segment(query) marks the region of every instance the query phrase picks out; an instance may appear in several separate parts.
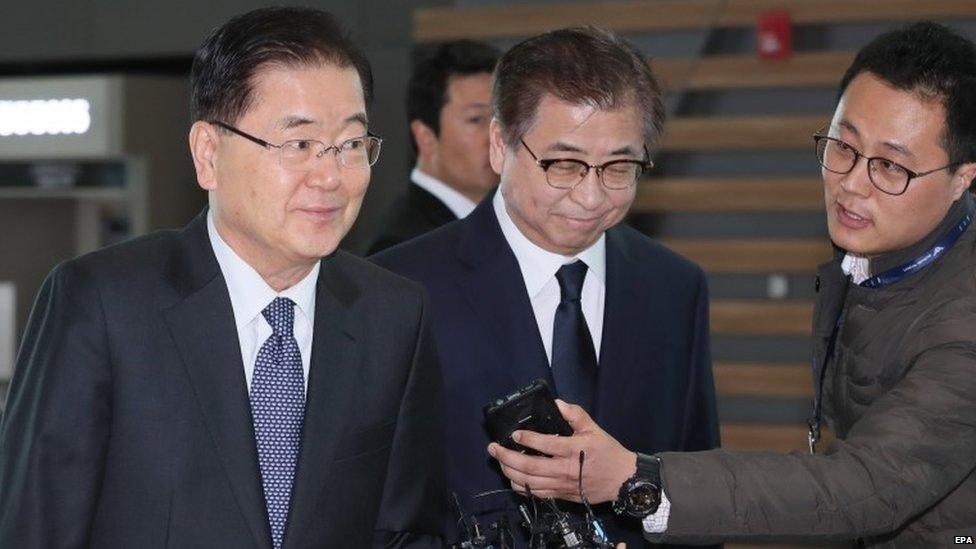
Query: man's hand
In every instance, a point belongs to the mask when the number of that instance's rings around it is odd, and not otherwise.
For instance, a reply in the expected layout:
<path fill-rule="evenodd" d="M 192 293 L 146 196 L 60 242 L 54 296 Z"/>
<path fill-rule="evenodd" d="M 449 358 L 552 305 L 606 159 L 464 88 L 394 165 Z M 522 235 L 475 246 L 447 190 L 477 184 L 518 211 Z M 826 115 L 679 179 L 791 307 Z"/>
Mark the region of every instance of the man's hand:
<path fill-rule="evenodd" d="M 588 501 L 595 504 L 616 500 L 621 484 L 636 472 L 636 454 L 628 450 L 598 426 L 581 407 L 556 400 L 560 412 L 574 430 L 574 435 L 569 437 L 541 434 L 530 431 L 515 431 L 512 438 L 520 444 L 553 457 L 527 455 L 503 447 L 495 442 L 488 446 L 488 453 L 499 461 L 503 472 L 515 490 L 524 494 L 529 489 L 534 496 L 580 502 L 579 489 L 579 454 L 581 450 L 585 452 L 585 460 L 583 470 L 583 491 Z"/>

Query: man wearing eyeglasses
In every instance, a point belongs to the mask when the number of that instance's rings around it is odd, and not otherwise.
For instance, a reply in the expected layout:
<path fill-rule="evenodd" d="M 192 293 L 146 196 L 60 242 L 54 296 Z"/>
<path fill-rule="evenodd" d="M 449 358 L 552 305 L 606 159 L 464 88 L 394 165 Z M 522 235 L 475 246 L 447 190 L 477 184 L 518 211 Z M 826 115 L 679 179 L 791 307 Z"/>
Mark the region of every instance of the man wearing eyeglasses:
<path fill-rule="evenodd" d="M 468 217 L 377 256 L 378 263 L 425 284 L 432 298 L 435 335 L 446 385 L 448 429 L 448 481 L 466 513 L 488 526 L 522 500 L 510 493 L 477 495 L 511 487 L 496 463 L 484 454 L 490 441 L 483 427 L 482 406 L 541 378 L 563 399 L 580 405 L 596 418 L 596 423 L 577 431 L 573 448 L 547 459 L 575 478 L 581 449 L 585 451 L 583 489 L 588 497 L 605 502 L 633 472 L 634 454 L 604 434 L 604 430 L 628 447 L 650 453 L 667 450 L 703 450 L 718 446 L 718 433 L 709 352 L 707 287 L 701 269 L 621 223 L 634 199 L 639 178 L 651 165 L 647 148 L 658 140 L 663 119 L 660 89 L 643 56 L 614 35 L 591 27 L 555 31 L 527 40 L 504 54 L 497 65 L 492 100 L 494 118 L 490 127 L 490 162 L 500 177 L 500 187 Z M 613 540 L 637 547 L 645 545 L 639 524 L 616 517 L 607 505 L 597 507 Z M 529 536 L 514 512 L 507 518 L 520 548 Z M 453 514 L 445 518 L 448 540 L 465 539 Z M 548 485 L 530 486 L 538 496 L 555 495 Z"/>
<path fill-rule="evenodd" d="M 829 235 L 838 251 L 835 260 L 819 268 L 814 329 L 813 375 L 816 395 L 810 425 L 810 453 L 732 452 L 637 454 L 636 474 L 622 486 L 614 505 L 642 522 L 652 542 L 705 543 L 748 540 L 850 541 L 859 547 L 947 547 L 976 536 L 976 230 L 972 226 L 975 200 L 967 190 L 976 176 L 976 45 L 940 25 L 921 23 L 880 36 L 860 52 L 840 83 L 841 94 L 831 123 L 815 136 L 817 158 L 822 168 Z M 491 449 L 515 485 L 552 486 L 556 497 L 575 498 L 575 483 L 544 459 L 516 454 L 494 444 Z M 559 454 L 574 446 L 571 440 L 524 432 L 519 442 L 544 453 Z M 595 428 L 588 414 L 577 407 L 562 407 L 569 422 L 583 430 Z M 836 433 L 837 441 L 816 455 L 823 421 Z M 604 475 L 612 475 L 613 461 L 607 460 Z"/>
<path fill-rule="evenodd" d="M 0 546 L 7 548 L 94 547 L 442 547 L 439 534 L 444 498 L 440 378 L 422 288 L 335 248 L 356 218 L 381 141 L 368 133 L 367 107 L 372 85 L 369 63 L 328 13 L 308 8 L 269 8 L 246 13 L 215 29 L 197 52 L 192 71 L 193 124 L 188 138 L 199 185 L 208 192 L 210 208 L 181 231 L 160 232 L 68 262 L 55 269 L 40 292 L 17 362 L 0 435 Z"/>

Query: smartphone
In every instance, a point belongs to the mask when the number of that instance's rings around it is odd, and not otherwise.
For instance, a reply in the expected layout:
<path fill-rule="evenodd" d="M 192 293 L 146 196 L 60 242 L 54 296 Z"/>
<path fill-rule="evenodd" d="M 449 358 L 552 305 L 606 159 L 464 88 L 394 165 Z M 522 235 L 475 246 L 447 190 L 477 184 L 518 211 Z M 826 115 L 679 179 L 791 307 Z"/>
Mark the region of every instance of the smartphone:
<path fill-rule="evenodd" d="M 496 399 L 484 407 L 485 425 L 491 439 L 508 448 L 532 455 L 545 455 L 517 443 L 510 437 L 515 430 L 527 430 L 545 434 L 570 436 L 574 433 L 571 427 L 562 416 L 557 407 L 551 390 L 547 383 L 541 379 L 537 379 L 527 386 L 506 396 Z"/>

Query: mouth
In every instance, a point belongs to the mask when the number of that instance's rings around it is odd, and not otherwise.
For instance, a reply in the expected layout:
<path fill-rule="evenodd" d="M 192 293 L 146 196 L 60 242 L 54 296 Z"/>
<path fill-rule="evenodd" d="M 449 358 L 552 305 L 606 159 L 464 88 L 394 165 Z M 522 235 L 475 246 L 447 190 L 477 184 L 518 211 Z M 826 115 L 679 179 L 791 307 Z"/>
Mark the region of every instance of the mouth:
<path fill-rule="evenodd" d="M 575 226 L 589 226 L 593 224 L 598 223 L 601 218 L 600 216 L 588 217 L 582 216 L 560 215 L 568 224 Z"/>
<path fill-rule="evenodd" d="M 330 222 L 340 216 L 343 210 L 343 208 L 339 206 L 309 206 L 305 207 L 299 208 L 296 210 L 303 215 L 317 222 Z"/>
<path fill-rule="evenodd" d="M 873 224 L 873 220 L 871 218 L 846 208 L 839 203 L 836 203 L 836 212 L 838 221 L 843 225 L 852 229 L 863 229 Z"/>

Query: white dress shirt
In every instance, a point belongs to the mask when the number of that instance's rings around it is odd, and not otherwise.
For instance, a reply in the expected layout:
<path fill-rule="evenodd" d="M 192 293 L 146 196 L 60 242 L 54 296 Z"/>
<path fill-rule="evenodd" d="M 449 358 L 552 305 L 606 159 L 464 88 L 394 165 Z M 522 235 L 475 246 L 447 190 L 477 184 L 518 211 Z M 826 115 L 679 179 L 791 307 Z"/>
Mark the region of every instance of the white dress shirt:
<path fill-rule="evenodd" d="M 316 286 L 320 265 L 317 261 L 313 268 L 301 281 L 280 293 L 273 290 L 255 270 L 248 264 L 221 238 L 214 224 L 212 210 L 207 214 L 207 225 L 211 244 L 228 289 L 238 335 L 247 386 L 250 390 L 257 354 L 261 346 L 272 335 L 273 330 L 261 313 L 276 297 L 287 297 L 296 304 L 295 313 L 294 333 L 301 355 L 304 380 L 306 391 L 309 373 L 314 317 Z"/>
<path fill-rule="evenodd" d="M 418 168 L 415 167 L 412 171 L 410 176 L 413 183 L 432 194 L 449 208 L 458 219 L 464 218 L 474 210 L 477 204 L 456 190 L 439 180 L 423 172 Z"/>
<path fill-rule="evenodd" d="M 493 199 L 493 206 L 504 236 L 517 259 L 548 359 L 551 366 L 554 316 L 561 299 L 561 291 L 555 275 L 559 268 L 578 259 L 583 261 L 588 267 L 581 294 L 581 304 L 585 320 L 593 341 L 596 357 L 600 357 L 606 286 L 606 252 L 605 235 L 601 235 L 598 241 L 573 258 L 547 251 L 531 242 L 517 227 L 507 212 L 502 193 L 498 190 Z"/>
<path fill-rule="evenodd" d="M 843 273 L 850 276 L 855 284 L 860 284 L 869 278 L 869 269 L 870 263 L 868 258 L 861 256 L 847 253 L 842 261 L 841 266 Z"/>

